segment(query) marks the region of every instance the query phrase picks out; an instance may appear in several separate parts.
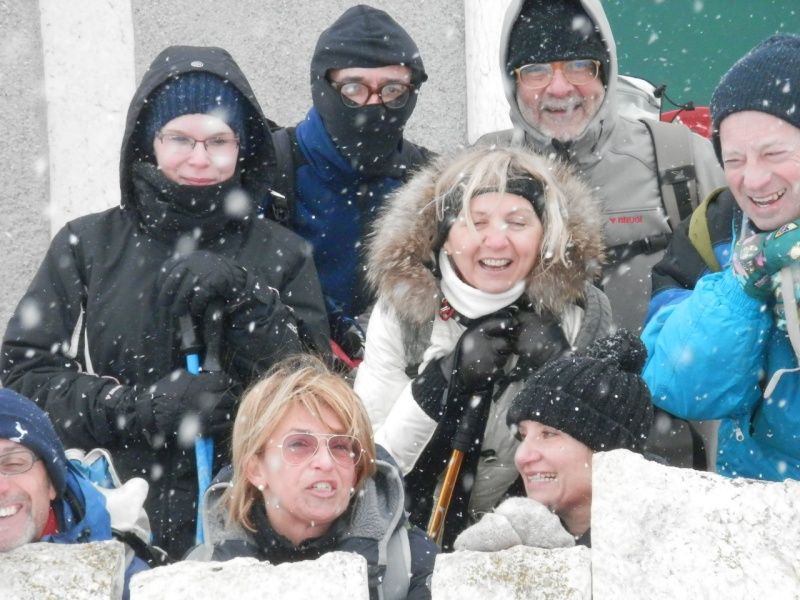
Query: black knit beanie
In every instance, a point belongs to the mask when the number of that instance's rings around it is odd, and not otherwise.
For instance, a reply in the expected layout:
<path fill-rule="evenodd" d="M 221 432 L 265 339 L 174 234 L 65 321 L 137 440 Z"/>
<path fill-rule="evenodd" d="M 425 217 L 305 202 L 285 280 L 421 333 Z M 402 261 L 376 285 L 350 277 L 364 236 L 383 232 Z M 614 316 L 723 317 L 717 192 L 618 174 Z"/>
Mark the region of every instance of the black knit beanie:
<path fill-rule="evenodd" d="M 720 124 L 728 115 L 743 111 L 759 111 L 778 117 L 800 129 L 800 34 L 779 34 L 770 37 L 754 48 L 738 61 L 722 78 L 711 99 L 712 139 L 717 156 L 721 163 L 721 149 L 719 135 Z"/>
<path fill-rule="evenodd" d="M 524 420 L 531 420 L 567 433 L 596 452 L 622 448 L 640 452 L 652 426 L 654 415 L 650 392 L 640 374 L 646 359 L 646 350 L 638 337 L 623 328 L 613 336 L 596 341 L 582 356 L 576 355 L 559 359 L 545 365 L 528 378 L 513 401 L 507 416 L 507 425 L 514 427 Z"/>
<path fill-rule="evenodd" d="M 48 416 L 33 402 L 17 393 L 7 389 L 0 389 L 0 439 L 6 439 L 19 444 L 30 450 L 43 462 L 54 488 L 60 497 L 66 490 L 67 460 L 63 446 Z"/>
<path fill-rule="evenodd" d="M 525 0 L 510 34 L 506 61 L 507 73 L 512 74 L 515 69 L 529 63 L 544 63 L 568 60 L 585 59 L 594 59 L 603 62 L 603 68 L 600 75 L 604 83 L 610 70 L 610 57 L 608 49 L 597 27 L 588 16 L 580 2 L 576 0 Z"/>
<path fill-rule="evenodd" d="M 245 112 L 249 103 L 233 85 L 208 72 L 189 72 L 170 79 L 161 85 L 149 96 L 144 114 L 142 131 L 144 147 L 152 144 L 156 133 L 168 122 L 180 116 L 192 114 L 210 114 L 224 121 L 238 136 L 242 146 L 247 138 L 245 130 Z"/>

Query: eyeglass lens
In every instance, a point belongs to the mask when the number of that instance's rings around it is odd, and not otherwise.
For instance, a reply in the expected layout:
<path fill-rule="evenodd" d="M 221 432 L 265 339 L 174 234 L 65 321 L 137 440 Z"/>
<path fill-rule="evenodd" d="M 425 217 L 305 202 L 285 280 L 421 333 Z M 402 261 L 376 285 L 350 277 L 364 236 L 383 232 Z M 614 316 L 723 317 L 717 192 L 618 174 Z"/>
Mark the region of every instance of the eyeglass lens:
<path fill-rule="evenodd" d="M 15 451 L 0 455 L 0 473 L 7 475 L 21 474 L 30 470 L 37 459 L 30 451 Z"/>
<path fill-rule="evenodd" d="M 574 60 L 561 63 L 539 63 L 526 65 L 518 69 L 518 76 L 521 84 L 526 87 L 543 87 L 549 84 L 553 77 L 556 69 L 560 68 L 568 82 L 574 85 L 584 85 L 596 79 L 598 72 L 598 65 L 596 61 L 590 60 Z"/>
<path fill-rule="evenodd" d="M 218 137 L 205 140 L 201 142 L 187 136 L 176 135 L 172 134 L 158 133 L 157 136 L 165 146 L 167 150 L 180 154 L 187 154 L 193 151 L 197 143 L 202 143 L 209 155 L 228 155 L 234 153 L 238 148 L 239 141 L 235 138 L 230 138 Z"/>
<path fill-rule="evenodd" d="M 377 89 L 371 88 L 365 84 L 357 82 L 352 82 L 342 83 L 334 82 L 336 87 L 339 89 L 342 99 L 347 106 L 352 107 L 360 107 L 366 105 L 373 94 L 377 94 L 383 104 L 390 108 L 400 108 L 407 103 L 410 92 L 410 86 L 402 83 L 388 83 Z"/>
<path fill-rule="evenodd" d="M 288 464 L 297 465 L 305 462 L 315 455 L 319 447 L 320 439 L 324 439 L 330 454 L 335 461 L 343 466 L 354 466 L 360 459 L 362 451 L 360 443 L 357 438 L 347 435 L 316 435 L 308 433 L 287 434 L 280 445 L 284 459 Z"/>

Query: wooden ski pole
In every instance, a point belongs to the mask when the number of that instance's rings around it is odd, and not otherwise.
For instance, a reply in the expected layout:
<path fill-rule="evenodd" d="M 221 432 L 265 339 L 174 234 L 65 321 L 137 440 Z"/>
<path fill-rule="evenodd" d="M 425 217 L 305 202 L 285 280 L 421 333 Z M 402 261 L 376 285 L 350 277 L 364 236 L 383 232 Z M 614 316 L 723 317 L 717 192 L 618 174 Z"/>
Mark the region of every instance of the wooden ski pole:
<path fill-rule="evenodd" d="M 437 545 L 441 546 L 446 516 L 461 467 L 464 456 L 471 446 L 480 423 L 484 407 L 491 399 L 491 390 L 473 394 L 468 401 L 460 420 L 451 445 L 453 449 L 448 464 L 441 490 L 432 514 L 428 530 L 428 536 L 432 538 Z"/>

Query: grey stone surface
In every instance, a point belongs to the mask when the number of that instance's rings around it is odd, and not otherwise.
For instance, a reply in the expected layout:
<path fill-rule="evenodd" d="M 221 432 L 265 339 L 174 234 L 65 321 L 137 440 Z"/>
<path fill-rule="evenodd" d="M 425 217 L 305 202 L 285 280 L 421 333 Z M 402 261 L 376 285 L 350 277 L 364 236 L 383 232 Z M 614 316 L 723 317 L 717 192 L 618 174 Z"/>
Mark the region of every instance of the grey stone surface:
<path fill-rule="evenodd" d="M 0 282 L 0 336 L 4 331 L 14 308 L 27 287 L 49 243 L 50 232 L 47 211 L 49 200 L 49 187 L 47 141 L 47 119 L 43 80 L 44 75 L 38 3 L 15 0 L 0 0 L 0 130 L 4 139 L 0 146 L 0 162 L 2 166 L 0 194 L 0 263 L 3 267 Z"/>
<path fill-rule="evenodd" d="M 131 600 L 173 600 L 179 598 L 234 598 L 238 600 L 253 600 L 265 598 L 287 600 L 307 600 L 311 598 L 323 598 L 327 600 L 369 600 L 366 560 L 358 554 L 339 552 L 324 554 L 319 560 L 284 564 L 276 566 L 250 558 L 239 558 L 224 562 L 198 562 L 186 561 L 140 573 L 133 577 L 131 585 Z"/>
<path fill-rule="evenodd" d="M 72 545 L 41 543 L 28 544 L 12 551 L 0 554 L 0 598 L 7 600 L 115 600 L 121 598 L 124 578 L 125 552 L 123 544 L 115 541 L 106 541 Z"/>
<path fill-rule="evenodd" d="M 495 600 L 575 600 L 591 598 L 590 550 L 584 547 L 548 550 L 519 546 L 510 549 L 491 553 L 465 551 L 438 555 L 432 581 L 432 600 L 490 599 Z"/>
<path fill-rule="evenodd" d="M 790 481 L 779 483 L 726 478 L 715 474 L 663 466 L 624 450 L 595 455 L 593 464 L 592 559 L 595 600 L 702 598 L 744 598 L 800 599 L 800 482 Z"/>

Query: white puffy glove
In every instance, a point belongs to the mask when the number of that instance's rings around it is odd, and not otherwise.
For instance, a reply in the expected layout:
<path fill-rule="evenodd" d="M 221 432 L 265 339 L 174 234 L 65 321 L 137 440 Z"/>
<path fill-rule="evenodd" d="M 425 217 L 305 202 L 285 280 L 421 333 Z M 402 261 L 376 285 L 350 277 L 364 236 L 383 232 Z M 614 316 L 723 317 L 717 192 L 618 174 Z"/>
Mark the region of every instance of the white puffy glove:
<path fill-rule="evenodd" d="M 518 497 L 508 499 L 495 508 L 494 513 L 505 517 L 519 536 L 523 545 L 547 549 L 574 547 L 575 539 L 563 526 L 559 518 L 542 504 L 529 498 Z"/>
<path fill-rule="evenodd" d="M 574 537 L 564 529 L 558 517 L 540 503 L 527 498 L 510 498 L 495 508 L 494 512 L 485 514 L 479 522 L 463 531 L 454 542 L 454 549 L 488 552 L 494 552 L 507 549 L 518 545 L 522 545 L 546 549 L 574 547 L 575 543 Z"/>

